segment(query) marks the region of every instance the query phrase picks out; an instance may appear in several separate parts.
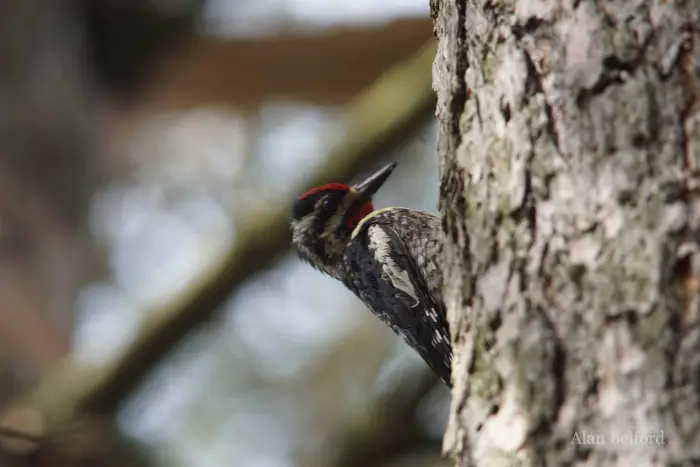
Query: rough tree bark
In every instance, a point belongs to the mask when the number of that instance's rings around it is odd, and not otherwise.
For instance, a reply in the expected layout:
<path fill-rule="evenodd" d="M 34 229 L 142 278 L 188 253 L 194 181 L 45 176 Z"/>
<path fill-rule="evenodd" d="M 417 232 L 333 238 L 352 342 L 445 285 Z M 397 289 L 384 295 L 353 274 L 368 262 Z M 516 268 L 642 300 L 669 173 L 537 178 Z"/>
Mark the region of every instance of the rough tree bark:
<path fill-rule="evenodd" d="M 700 344 L 698 279 L 700 275 L 700 93 L 699 1 L 625 0 L 593 1 L 500 0 L 433 0 L 431 8 L 440 45 L 433 69 L 440 125 L 441 209 L 445 234 L 446 299 L 455 348 L 453 406 L 444 446 L 459 465 L 700 465 Z"/>

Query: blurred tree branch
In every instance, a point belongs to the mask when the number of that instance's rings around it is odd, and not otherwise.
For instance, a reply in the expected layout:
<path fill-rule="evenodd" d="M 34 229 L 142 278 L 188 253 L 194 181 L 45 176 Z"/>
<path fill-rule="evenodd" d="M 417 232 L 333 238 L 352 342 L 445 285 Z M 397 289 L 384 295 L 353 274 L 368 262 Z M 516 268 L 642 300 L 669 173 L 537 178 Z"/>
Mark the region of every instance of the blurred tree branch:
<path fill-rule="evenodd" d="M 370 85 L 383 70 L 410 58 L 420 46 L 432 37 L 432 23 L 429 18 L 408 18 L 381 25 L 336 27 L 313 33 L 283 33 L 271 37 L 226 39 L 194 34 L 161 64 L 153 74 L 138 101 L 130 110 L 137 113 L 149 113 L 199 107 L 212 104 L 256 108 L 265 100 L 274 97 L 297 100 L 317 105 L 342 105 Z M 357 66 L 357 57 L 362 57 L 362 66 Z"/>
<path fill-rule="evenodd" d="M 150 311 L 136 337 L 115 361 L 101 368 L 88 368 L 71 358 L 67 358 L 27 396 L 43 413 L 49 424 L 60 423 L 78 410 L 112 413 L 156 364 L 196 326 L 210 319 L 241 282 L 273 264 L 289 248 L 287 205 L 275 211 L 254 216 L 237 232 L 235 244 L 206 274 L 175 298 L 170 306 Z M 412 57 L 384 74 L 358 97 L 349 107 L 347 141 L 330 154 L 325 165 L 308 179 L 309 186 L 329 180 L 345 180 L 380 157 L 382 153 L 407 137 L 432 111 L 434 104 L 430 70 L 435 50 L 432 40 Z"/>

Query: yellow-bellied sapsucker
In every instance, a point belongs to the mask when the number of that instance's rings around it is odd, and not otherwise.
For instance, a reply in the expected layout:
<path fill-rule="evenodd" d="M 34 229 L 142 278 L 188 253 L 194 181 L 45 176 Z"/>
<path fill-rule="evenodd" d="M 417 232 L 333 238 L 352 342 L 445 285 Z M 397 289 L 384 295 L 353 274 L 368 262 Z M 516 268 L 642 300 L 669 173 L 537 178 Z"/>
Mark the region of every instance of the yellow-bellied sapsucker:
<path fill-rule="evenodd" d="M 372 197 L 389 176 L 396 166 L 395 162 L 386 166 L 358 185 L 352 186 L 334 183 L 321 186 L 306 192 L 294 202 L 291 223 L 293 241 L 301 257 L 317 269 L 339 280 L 362 300 L 369 309 L 408 343 L 446 384 L 451 385 L 451 341 L 442 294 L 442 275 L 438 265 L 441 223 L 438 217 L 426 212 L 400 208 L 374 209 Z"/>

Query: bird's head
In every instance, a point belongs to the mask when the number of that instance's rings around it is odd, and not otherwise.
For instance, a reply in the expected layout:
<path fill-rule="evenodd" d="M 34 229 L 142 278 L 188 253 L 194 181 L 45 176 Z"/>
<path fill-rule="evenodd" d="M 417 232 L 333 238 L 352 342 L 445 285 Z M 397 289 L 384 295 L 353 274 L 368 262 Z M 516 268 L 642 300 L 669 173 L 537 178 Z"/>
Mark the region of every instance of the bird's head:
<path fill-rule="evenodd" d="M 354 229 L 362 219 L 374 210 L 372 198 L 389 176 L 396 166 L 396 162 L 392 162 L 357 185 L 351 186 L 337 183 L 327 184 L 308 191 L 295 200 L 292 210 L 291 226 L 294 243 L 302 258 L 318 269 L 339 279 L 341 272 L 340 267 L 344 250 Z"/>

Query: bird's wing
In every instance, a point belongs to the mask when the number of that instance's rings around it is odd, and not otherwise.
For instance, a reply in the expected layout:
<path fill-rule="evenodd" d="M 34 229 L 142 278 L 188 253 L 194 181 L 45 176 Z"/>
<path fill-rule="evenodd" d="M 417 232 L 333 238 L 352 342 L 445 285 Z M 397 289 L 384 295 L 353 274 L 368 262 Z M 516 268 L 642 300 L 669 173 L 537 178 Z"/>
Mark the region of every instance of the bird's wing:
<path fill-rule="evenodd" d="M 348 270 L 346 276 L 346 285 L 378 316 L 411 346 L 446 384 L 451 385 L 451 347 L 449 330 L 442 302 L 432 299 L 424 279 L 408 251 L 404 242 L 390 225 L 373 223 L 349 243 L 345 253 L 345 263 Z"/>

